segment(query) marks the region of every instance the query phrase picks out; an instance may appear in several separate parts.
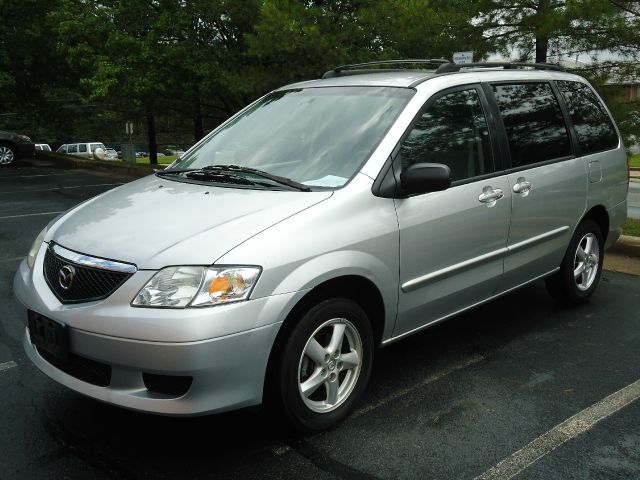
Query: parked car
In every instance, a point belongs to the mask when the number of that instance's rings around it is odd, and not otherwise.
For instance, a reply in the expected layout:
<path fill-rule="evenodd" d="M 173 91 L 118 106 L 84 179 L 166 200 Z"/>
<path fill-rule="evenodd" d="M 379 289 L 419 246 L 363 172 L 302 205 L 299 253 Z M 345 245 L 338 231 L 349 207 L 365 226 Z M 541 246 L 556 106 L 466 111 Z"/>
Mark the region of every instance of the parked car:
<path fill-rule="evenodd" d="M 81 143 L 74 143 L 62 145 L 57 151 L 57 152 L 81 157 L 89 159 L 107 160 L 106 148 L 102 142 L 83 142 Z"/>
<path fill-rule="evenodd" d="M 277 406 L 296 428 L 322 431 L 343 419 L 359 404 L 370 377 L 375 350 L 543 277 L 550 294 L 567 303 L 585 302 L 594 292 L 601 276 L 604 250 L 619 238 L 625 218 L 628 181 L 626 154 L 617 129 L 605 105 L 585 79 L 552 65 L 489 64 L 457 65 L 445 63 L 432 70 L 361 70 L 358 65 L 335 68 L 319 80 L 288 85 L 268 94 L 218 127 L 166 170 L 109 191 L 72 209 L 42 230 L 16 274 L 12 287 L 27 324 L 24 349 L 35 365 L 54 380 L 88 396 L 131 409 L 169 415 L 197 415 L 266 403 Z"/>
<path fill-rule="evenodd" d="M 106 151 L 107 159 L 110 160 L 117 160 L 119 159 L 119 155 L 117 151 L 115 149 L 111 148 L 107 148 Z"/>
<path fill-rule="evenodd" d="M 35 150 L 46 151 L 51 151 L 51 149 L 49 145 L 47 144 L 35 144 Z"/>
<path fill-rule="evenodd" d="M 34 154 L 35 148 L 34 144 L 28 136 L 11 132 L 0 130 L 0 167 L 14 165 L 19 158 L 28 157 L 32 157 Z"/>

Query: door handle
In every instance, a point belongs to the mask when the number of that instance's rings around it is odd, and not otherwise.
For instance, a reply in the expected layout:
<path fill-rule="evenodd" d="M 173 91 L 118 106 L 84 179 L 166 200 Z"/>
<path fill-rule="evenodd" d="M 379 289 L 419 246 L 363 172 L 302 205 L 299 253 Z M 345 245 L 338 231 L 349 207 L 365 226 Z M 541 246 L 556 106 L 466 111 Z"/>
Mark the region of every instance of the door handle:
<path fill-rule="evenodd" d="M 486 203 L 490 207 L 494 205 L 500 199 L 504 197 L 503 190 L 499 189 L 494 189 L 489 186 L 484 188 L 482 193 L 479 195 L 478 200 L 482 203 Z"/>
<path fill-rule="evenodd" d="M 523 197 L 527 196 L 530 192 L 532 188 L 532 182 L 528 181 L 523 177 L 517 179 L 516 183 L 513 187 L 513 192 L 522 196 Z"/>

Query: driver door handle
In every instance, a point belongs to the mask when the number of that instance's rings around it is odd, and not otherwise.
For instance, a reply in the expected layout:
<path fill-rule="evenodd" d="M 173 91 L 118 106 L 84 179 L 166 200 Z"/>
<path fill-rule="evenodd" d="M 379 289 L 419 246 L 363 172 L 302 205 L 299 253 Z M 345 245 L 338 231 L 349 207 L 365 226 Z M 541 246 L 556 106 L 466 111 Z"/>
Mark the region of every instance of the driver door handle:
<path fill-rule="evenodd" d="M 488 206 L 492 206 L 500 199 L 504 197 L 503 190 L 498 188 L 494 189 L 490 186 L 484 188 L 482 193 L 479 195 L 478 200 L 482 203 L 488 204 Z"/>

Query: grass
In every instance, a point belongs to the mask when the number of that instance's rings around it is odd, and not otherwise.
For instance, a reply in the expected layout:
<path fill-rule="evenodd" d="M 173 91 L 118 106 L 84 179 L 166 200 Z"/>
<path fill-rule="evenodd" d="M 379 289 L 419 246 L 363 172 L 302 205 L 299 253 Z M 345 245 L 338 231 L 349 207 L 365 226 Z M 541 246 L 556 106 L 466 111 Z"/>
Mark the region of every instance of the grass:
<path fill-rule="evenodd" d="M 635 154 L 630 156 L 630 166 L 640 168 L 640 154 Z"/>
<path fill-rule="evenodd" d="M 167 165 L 173 162 L 177 157 L 175 156 L 159 156 L 158 159 L 158 164 L 163 165 Z M 147 164 L 151 163 L 149 157 L 141 157 L 136 159 L 136 163 Z"/>
<path fill-rule="evenodd" d="M 636 219 L 628 218 L 623 228 L 623 234 L 626 235 L 640 237 L 640 220 Z"/>

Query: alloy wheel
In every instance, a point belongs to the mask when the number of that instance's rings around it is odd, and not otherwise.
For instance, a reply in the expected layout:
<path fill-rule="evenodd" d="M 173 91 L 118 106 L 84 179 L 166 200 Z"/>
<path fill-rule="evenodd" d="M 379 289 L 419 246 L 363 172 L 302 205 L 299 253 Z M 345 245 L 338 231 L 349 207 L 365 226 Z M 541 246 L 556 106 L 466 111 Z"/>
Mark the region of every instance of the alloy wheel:
<path fill-rule="evenodd" d="M 361 337 L 354 325 L 344 318 L 333 318 L 325 322 L 316 329 L 306 343 L 299 361 L 298 372 L 298 389 L 304 404 L 311 410 L 318 413 L 326 413 L 334 410 L 346 401 L 356 385 L 361 369 L 363 354 Z"/>
<path fill-rule="evenodd" d="M 10 148 L 6 146 L 0 146 L 0 165 L 8 165 L 14 162 L 14 153 L 11 148 Z"/>
<path fill-rule="evenodd" d="M 581 291 L 586 291 L 592 286 L 598 274 L 600 259 L 599 245 L 596 236 L 592 233 L 587 233 L 582 238 L 578 244 L 574 258 L 574 266 L 573 275 L 577 288 Z"/>

